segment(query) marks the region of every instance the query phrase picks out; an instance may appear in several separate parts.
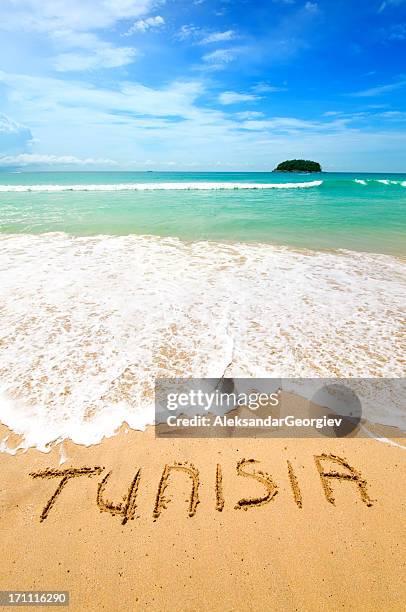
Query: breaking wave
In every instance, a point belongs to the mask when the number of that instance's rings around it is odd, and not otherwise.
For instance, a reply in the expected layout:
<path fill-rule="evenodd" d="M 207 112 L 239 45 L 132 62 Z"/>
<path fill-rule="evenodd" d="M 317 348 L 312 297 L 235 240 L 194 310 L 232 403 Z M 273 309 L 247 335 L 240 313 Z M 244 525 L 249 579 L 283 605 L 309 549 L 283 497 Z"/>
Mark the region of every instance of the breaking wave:
<path fill-rule="evenodd" d="M 114 192 L 137 191 L 200 191 L 266 190 L 275 189 L 280 190 L 305 189 L 321 187 L 326 190 L 358 184 L 364 186 L 381 186 L 406 187 L 406 180 L 400 180 L 369 178 L 354 178 L 356 179 L 319 180 L 296 182 L 272 183 L 248 182 L 203 181 L 183 182 L 152 182 L 130 183 L 82 184 L 32 184 L 24 185 L 0 184 L 0 193 L 16 193 L 35 192 L 39 193 L 78 192 Z"/>
<path fill-rule="evenodd" d="M 406 181 L 387 179 L 354 179 L 354 183 L 360 184 L 364 186 L 375 184 L 379 184 L 387 186 L 397 186 L 406 187 Z"/>
<path fill-rule="evenodd" d="M 71 185 L 51 184 L 43 185 L 39 184 L 27 185 L 0 185 L 0 192 L 50 192 L 81 191 L 107 192 L 126 191 L 146 191 L 189 190 L 237 190 L 244 189 L 248 190 L 255 189 L 283 189 L 308 188 L 320 186 L 323 182 L 322 180 L 316 180 L 315 181 L 284 183 L 254 183 L 232 182 L 167 182 L 103 184 L 75 184 Z"/>

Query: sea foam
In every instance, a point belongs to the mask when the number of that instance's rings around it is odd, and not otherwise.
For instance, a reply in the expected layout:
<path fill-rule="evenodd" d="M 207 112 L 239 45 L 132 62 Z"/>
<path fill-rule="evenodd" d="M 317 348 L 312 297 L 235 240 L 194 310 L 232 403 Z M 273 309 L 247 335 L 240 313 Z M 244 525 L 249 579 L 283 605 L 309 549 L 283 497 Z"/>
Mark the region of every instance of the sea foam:
<path fill-rule="evenodd" d="M 183 242 L 177 239 L 142 236 L 74 237 L 62 234 L 0 235 L 0 323 L 2 343 L 0 362 L 0 421 L 22 437 L 21 448 L 33 446 L 45 451 L 53 441 L 69 438 L 78 443 L 91 444 L 113 434 L 123 422 L 140 430 L 153 420 L 153 387 L 155 377 L 175 376 L 192 377 L 294 377 L 349 377 L 404 376 L 404 321 L 403 300 L 406 288 L 406 267 L 403 261 L 388 256 L 349 252 L 315 252 L 258 244 L 226 244 L 211 242 Z M 377 414 L 372 406 L 366 417 L 372 420 L 398 425 L 403 413 Z M 2 450 L 14 450 L 4 440 Z"/>
<path fill-rule="evenodd" d="M 316 181 L 281 183 L 254 183 L 232 182 L 160 182 L 130 183 L 106 184 L 72 184 L 68 185 L 58 184 L 9 185 L 0 185 L 0 192 L 51 192 L 80 191 L 103 192 L 128 191 L 190 190 L 238 190 L 243 189 L 247 190 L 258 189 L 289 189 L 308 188 L 320 186 L 323 182 L 322 180 L 314 180 Z"/>
<path fill-rule="evenodd" d="M 387 186 L 400 186 L 405 187 L 406 185 L 406 181 L 387 179 L 381 179 L 372 178 L 368 179 L 354 179 L 354 183 L 360 184 L 364 186 L 376 184 L 379 184 Z"/>

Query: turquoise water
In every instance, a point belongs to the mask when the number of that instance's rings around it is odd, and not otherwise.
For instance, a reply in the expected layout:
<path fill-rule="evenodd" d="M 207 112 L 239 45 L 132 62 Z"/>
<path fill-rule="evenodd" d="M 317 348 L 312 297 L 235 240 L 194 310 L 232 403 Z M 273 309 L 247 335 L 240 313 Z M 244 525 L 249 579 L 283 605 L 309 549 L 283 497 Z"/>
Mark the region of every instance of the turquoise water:
<path fill-rule="evenodd" d="M 114 234 L 149 234 L 195 240 L 261 242 L 317 249 L 345 249 L 402 255 L 406 255 L 406 174 L 361 174 L 327 173 L 317 174 L 227 173 L 89 172 L 52 172 L 48 173 L 2 172 L 0 176 L 0 233 L 29 233 L 64 232 L 75 235 Z M 265 188 L 274 183 L 277 187 Z M 258 188 L 242 188 L 251 185 Z M 151 190 L 143 191 L 147 185 Z"/>

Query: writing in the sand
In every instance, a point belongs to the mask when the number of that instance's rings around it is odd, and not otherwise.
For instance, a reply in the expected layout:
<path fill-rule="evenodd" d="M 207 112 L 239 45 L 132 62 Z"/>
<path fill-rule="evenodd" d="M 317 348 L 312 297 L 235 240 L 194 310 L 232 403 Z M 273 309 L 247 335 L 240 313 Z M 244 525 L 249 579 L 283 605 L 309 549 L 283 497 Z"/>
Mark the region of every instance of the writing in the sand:
<path fill-rule="evenodd" d="M 323 453 L 314 457 L 315 466 L 319 475 L 324 496 L 328 503 L 335 505 L 333 482 L 346 481 L 355 485 L 355 492 L 366 506 L 372 506 L 372 500 L 369 495 L 367 482 L 358 470 L 349 464 L 347 460 L 336 455 Z M 199 470 L 190 462 L 175 462 L 165 465 L 158 485 L 152 515 L 154 521 L 158 519 L 170 500 L 167 494 L 171 473 L 180 472 L 190 481 L 191 489 L 188 501 L 188 517 L 194 517 L 200 500 L 199 495 L 200 479 Z M 260 462 L 254 459 L 242 459 L 236 463 L 236 471 L 238 476 L 256 480 L 263 488 L 263 494 L 256 497 L 243 498 L 234 503 L 234 509 L 248 510 L 268 504 L 274 500 L 280 489 L 269 473 L 255 468 Z M 120 517 L 123 525 L 135 518 L 142 471 L 140 467 L 136 472 L 125 495 L 119 503 L 114 503 L 106 499 L 105 490 L 112 473 L 108 472 L 98 484 L 96 502 L 99 510 Z M 35 479 L 60 479 L 57 488 L 42 510 L 39 521 L 44 521 L 49 515 L 58 498 L 69 481 L 82 476 L 92 477 L 101 475 L 105 468 L 99 466 L 61 469 L 50 468 L 29 474 Z M 287 459 L 287 474 L 293 500 L 300 510 L 303 506 L 303 496 L 293 464 Z M 222 466 L 217 463 L 214 477 L 215 499 L 215 511 L 222 512 L 226 504 L 223 487 L 223 479 Z"/>

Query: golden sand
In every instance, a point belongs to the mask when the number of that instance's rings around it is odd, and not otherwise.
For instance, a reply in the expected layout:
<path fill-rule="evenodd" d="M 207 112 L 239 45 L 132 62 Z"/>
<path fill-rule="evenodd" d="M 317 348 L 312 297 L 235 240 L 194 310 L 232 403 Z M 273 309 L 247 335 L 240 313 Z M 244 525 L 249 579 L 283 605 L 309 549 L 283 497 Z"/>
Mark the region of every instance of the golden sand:
<path fill-rule="evenodd" d="M 48 455 L 32 449 L 16 456 L 0 455 L 1 542 L 2 546 L 0 588 L 4 590 L 69 590 L 71 610 L 163 610 L 189 611 L 212 610 L 403 610 L 406 601 L 405 550 L 406 450 L 369 439 L 156 439 L 152 427 L 143 433 L 122 428 L 118 435 L 88 449 L 65 441 L 62 448 L 67 461 L 60 465 L 61 448 L 55 446 Z"/>

